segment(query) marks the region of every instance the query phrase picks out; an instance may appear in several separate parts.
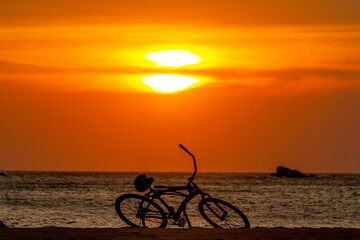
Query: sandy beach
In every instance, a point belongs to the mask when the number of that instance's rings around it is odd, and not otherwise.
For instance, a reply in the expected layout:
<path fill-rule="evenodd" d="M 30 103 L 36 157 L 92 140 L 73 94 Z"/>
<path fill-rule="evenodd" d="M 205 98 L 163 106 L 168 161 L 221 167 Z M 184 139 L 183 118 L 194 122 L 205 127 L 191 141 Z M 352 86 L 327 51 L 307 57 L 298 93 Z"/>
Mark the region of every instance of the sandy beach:
<path fill-rule="evenodd" d="M 113 228 L 9 228 L 7 229 L 0 229 L 0 239 L 157 239 L 161 240 L 172 239 L 221 239 L 225 240 L 242 239 L 355 239 L 360 239 L 360 229 L 328 228 L 313 229 L 307 228 L 297 228 L 293 229 L 281 228 L 266 228 L 244 229 L 206 229 L 202 228 L 184 229 L 146 229 L 124 228 L 117 229 Z"/>

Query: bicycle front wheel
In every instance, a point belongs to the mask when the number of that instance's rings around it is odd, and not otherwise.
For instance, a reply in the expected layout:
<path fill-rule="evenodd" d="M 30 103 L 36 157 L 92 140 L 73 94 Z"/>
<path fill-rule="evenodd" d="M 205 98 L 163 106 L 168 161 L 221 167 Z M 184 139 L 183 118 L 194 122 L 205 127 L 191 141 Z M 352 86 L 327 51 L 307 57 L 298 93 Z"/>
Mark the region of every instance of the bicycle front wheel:
<path fill-rule="evenodd" d="M 131 227 L 137 227 L 160 228 L 164 228 L 167 224 L 167 218 L 165 213 L 159 205 L 153 201 L 142 196 L 135 194 L 126 194 L 122 195 L 116 199 L 115 206 L 116 211 L 121 219 Z"/>
<path fill-rule="evenodd" d="M 199 211 L 203 218 L 215 228 L 250 228 L 250 223 L 246 217 L 241 211 L 231 204 L 222 200 L 214 198 L 206 198 L 201 200 L 198 206 Z"/>

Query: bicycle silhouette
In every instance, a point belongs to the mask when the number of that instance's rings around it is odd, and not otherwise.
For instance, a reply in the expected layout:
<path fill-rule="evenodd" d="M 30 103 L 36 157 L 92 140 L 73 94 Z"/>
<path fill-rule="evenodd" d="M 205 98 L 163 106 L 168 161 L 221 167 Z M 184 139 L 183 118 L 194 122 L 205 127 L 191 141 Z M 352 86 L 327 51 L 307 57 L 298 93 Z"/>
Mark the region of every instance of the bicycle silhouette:
<path fill-rule="evenodd" d="M 168 221 L 173 224 L 183 227 L 187 224 L 190 229 L 192 226 L 190 220 L 186 212 L 186 205 L 195 197 L 200 194 L 202 198 L 198 205 L 198 209 L 203 218 L 214 227 L 219 228 L 250 228 L 250 224 L 247 218 L 238 208 L 227 202 L 210 196 L 210 194 L 203 192 L 194 182 L 194 178 L 197 172 L 196 161 L 194 155 L 187 150 L 181 143 L 179 146 L 192 157 L 195 169 L 186 186 L 157 186 L 151 187 L 154 179 L 143 174 L 138 176 L 134 181 L 134 185 L 137 191 L 142 192 L 149 190 L 144 196 L 133 194 L 125 194 L 120 196 L 116 199 L 115 206 L 116 211 L 120 218 L 127 224 L 132 227 L 163 228 L 167 226 Z M 177 210 L 167 204 L 161 197 L 168 195 L 185 197 Z M 160 201 L 165 207 L 165 212 L 154 200 Z M 180 192 L 187 190 L 188 193 Z"/>

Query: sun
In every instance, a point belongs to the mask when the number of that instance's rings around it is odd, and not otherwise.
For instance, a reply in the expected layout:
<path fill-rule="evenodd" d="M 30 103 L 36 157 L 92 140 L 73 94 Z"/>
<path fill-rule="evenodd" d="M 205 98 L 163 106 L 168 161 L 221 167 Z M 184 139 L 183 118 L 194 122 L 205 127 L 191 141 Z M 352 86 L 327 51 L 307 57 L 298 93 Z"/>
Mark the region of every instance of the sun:
<path fill-rule="evenodd" d="M 157 74 L 155 75 L 147 76 L 141 78 L 142 82 L 154 90 L 165 93 L 170 93 L 182 90 L 190 87 L 195 84 L 199 83 L 199 80 L 195 78 L 182 75 L 170 74 Z M 189 51 L 189 50 L 178 49 L 176 50 L 167 50 L 149 53 L 145 54 L 145 58 L 153 63 L 158 66 L 163 67 L 169 67 L 174 68 L 183 66 L 188 65 L 196 64 L 202 61 L 201 57 Z"/>
<path fill-rule="evenodd" d="M 154 52 L 149 53 L 145 55 L 146 59 L 153 62 L 154 63 L 158 66 L 167 67 L 178 67 L 188 65 L 196 64 L 201 62 L 202 61 L 201 57 L 193 53 L 188 50 L 184 50 L 178 49 L 180 50 L 170 50 Z"/>
<path fill-rule="evenodd" d="M 148 76 L 141 79 L 144 84 L 157 91 L 165 93 L 171 93 L 173 92 L 182 90 L 191 86 L 199 82 L 199 80 L 195 78 L 181 75 L 167 74 L 158 74 L 156 75 Z"/>

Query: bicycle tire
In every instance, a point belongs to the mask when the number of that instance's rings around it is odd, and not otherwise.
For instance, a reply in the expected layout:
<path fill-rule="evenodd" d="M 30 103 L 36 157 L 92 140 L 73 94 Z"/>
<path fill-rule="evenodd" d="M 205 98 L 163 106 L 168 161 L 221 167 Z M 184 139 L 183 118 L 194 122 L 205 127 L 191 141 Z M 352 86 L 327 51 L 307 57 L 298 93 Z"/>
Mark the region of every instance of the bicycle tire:
<path fill-rule="evenodd" d="M 156 203 L 152 200 L 146 198 L 140 195 L 134 194 L 126 194 L 118 197 L 115 202 L 115 208 L 117 213 L 122 220 L 127 224 L 132 227 L 164 228 L 167 224 L 167 218 L 165 213 L 163 209 Z"/>
<path fill-rule="evenodd" d="M 246 216 L 237 208 L 231 204 L 225 201 L 219 199 L 213 198 L 205 198 L 200 201 L 198 207 L 199 211 L 203 218 L 215 228 L 250 228 L 250 224 Z"/>

